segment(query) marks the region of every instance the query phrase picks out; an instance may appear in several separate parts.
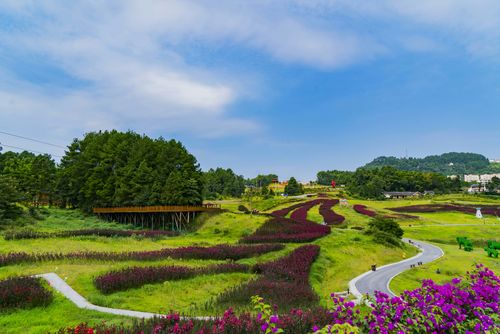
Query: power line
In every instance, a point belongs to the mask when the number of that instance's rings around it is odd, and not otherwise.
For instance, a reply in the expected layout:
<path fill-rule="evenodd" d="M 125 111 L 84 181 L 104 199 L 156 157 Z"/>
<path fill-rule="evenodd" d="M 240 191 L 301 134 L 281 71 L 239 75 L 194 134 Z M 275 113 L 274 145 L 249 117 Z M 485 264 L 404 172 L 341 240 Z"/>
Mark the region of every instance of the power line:
<path fill-rule="evenodd" d="M 4 146 L 5 147 L 13 148 L 14 149 L 26 151 L 34 153 L 43 154 L 48 154 L 52 156 L 53 157 L 57 157 L 62 158 L 62 156 L 51 154 L 44 152 L 37 151 L 24 148 L 15 146 L 8 145 L 0 143 L 0 147 Z"/>
<path fill-rule="evenodd" d="M 0 131 L 1 134 L 9 135 L 10 136 L 19 138 L 36 142 L 55 147 L 66 149 L 66 147 L 60 145 L 54 144 L 39 140 L 27 137 L 9 133 L 2 131 Z M 7 146 L 6 144 L 5 146 Z"/>

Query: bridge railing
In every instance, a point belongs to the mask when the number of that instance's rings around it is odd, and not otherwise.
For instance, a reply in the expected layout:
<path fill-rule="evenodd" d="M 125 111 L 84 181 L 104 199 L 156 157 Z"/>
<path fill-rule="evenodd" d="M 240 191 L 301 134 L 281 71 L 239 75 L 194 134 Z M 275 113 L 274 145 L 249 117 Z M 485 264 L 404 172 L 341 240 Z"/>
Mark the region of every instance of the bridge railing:
<path fill-rule="evenodd" d="M 173 205 L 165 206 L 144 206 L 122 207 L 107 207 L 93 208 L 93 213 L 137 213 L 160 212 L 195 212 L 215 210 L 219 209 L 222 207 L 218 204 L 207 203 L 209 204 L 205 204 L 197 206 L 177 206 Z"/>

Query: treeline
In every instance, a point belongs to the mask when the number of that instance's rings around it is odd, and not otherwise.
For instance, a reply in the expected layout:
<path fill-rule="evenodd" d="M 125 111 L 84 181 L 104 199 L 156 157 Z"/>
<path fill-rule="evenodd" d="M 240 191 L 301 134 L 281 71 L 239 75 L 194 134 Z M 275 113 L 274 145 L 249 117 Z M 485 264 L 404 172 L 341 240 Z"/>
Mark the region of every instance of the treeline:
<path fill-rule="evenodd" d="M 368 163 L 364 167 L 369 169 L 387 166 L 393 167 L 400 170 L 428 172 L 433 172 L 448 175 L 479 174 L 490 173 L 496 173 L 500 172 L 500 167 L 495 164 L 491 164 L 487 158 L 482 155 L 474 153 L 462 153 L 452 152 L 439 155 L 434 155 L 423 158 L 401 158 L 381 156 Z"/>
<path fill-rule="evenodd" d="M 180 142 L 161 138 L 154 139 L 132 132 L 121 132 L 113 130 L 87 133 L 82 139 L 75 139 L 68 147 L 58 166 L 49 155 L 38 155 L 27 152 L 18 153 L 12 152 L 0 153 L 0 218 L 15 215 L 10 213 L 18 212 L 15 203 L 22 202 L 28 205 L 52 204 L 67 207 L 80 208 L 88 212 L 95 207 L 162 205 L 196 205 L 202 203 L 203 198 L 212 199 L 227 197 L 239 197 L 245 193 L 246 185 L 257 185 L 265 195 L 270 191 L 266 188 L 278 175 L 259 175 L 252 180 L 236 174 L 230 169 L 217 168 L 202 172 L 196 159 Z"/>
<path fill-rule="evenodd" d="M 382 198 L 385 191 L 417 191 L 421 192 L 428 191 L 433 191 L 437 193 L 459 192 L 461 188 L 461 182 L 457 179 L 452 179 L 437 173 L 398 170 L 392 167 L 383 167 L 374 169 L 360 168 L 354 172 L 342 171 L 322 171 L 317 173 L 317 183 L 325 185 L 330 185 L 332 180 L 335 180 L 337 184 L 345 185 L 345 189 L 352 195 L 367 198 Z"/>

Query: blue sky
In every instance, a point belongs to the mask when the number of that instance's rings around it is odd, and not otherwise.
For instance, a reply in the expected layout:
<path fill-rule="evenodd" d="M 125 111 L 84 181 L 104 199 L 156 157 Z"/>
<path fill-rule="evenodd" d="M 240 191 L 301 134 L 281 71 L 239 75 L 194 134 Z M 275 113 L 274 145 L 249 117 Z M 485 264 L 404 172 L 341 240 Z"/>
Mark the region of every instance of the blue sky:
<path fill-rule="evenodd" d="M 0 130 L 63 145 L 89 131 L 114 128 L 181 140 L 198 159 L 203 169 L 220 166 L 228 167 L 248 177 L 261 173 L 276 173 L 283 179 L 294 176 L 302 180 L 314 179 L 317 171 L 327 169 L 354 169 L 380 155 L 421 156 L 452 151 L 478 152 L 492 158 L 500 158 L 500 4 L 497 0 L 471 1 L 455 0 L 389 1 L 324 0 L 212 1 L 36 1 L 9 0 L 0 2 Z M 62 149 L 0 134 L 2 144 L 62 155 Z"/>

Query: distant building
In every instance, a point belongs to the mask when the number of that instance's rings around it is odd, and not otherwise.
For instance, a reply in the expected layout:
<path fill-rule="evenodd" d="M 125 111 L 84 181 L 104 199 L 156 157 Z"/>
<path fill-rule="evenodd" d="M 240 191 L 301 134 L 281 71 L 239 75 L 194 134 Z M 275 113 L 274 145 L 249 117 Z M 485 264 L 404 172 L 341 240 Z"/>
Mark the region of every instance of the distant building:
<path fill-rule="evenodd" d="M 488 161 L 491 163 L 500 163 L 500 159 L 493 159 Z"/>
<path fill-rule="evenodd" d="M 500 173 L 495 173 L 497 174 L 483 174 L 479 175 L 475 174 L 468 174 L 464 175 L 464 181 L 467 182 L 472 182 L 479 183 L 484 185 L 490 183 L 493 177 L 495 177 L 500 178 Z"/>
<path fill-rule="evenodd" d="M 468 192 L 469 193 L 477 193 L 484 192 L 484 187 L 480 187 L 482 186 L 479 184 L 473 184 L 469 187 Z"/>
<path fill-rule="evenodd" d="M 399 199 L 411 197 L 418 197 L 422 196 L 422 193 L 418 192 L 410 191 L 403 191 L 401 192 L 383 192 L 383 196 L 384 194 L 385 198 L 392 199 Z"/>
<path fill-rule="evenodd" d="M 435 192 L 433 191 L 424 191 L 424 196 L 431 196 L 435 195 Z"/>

